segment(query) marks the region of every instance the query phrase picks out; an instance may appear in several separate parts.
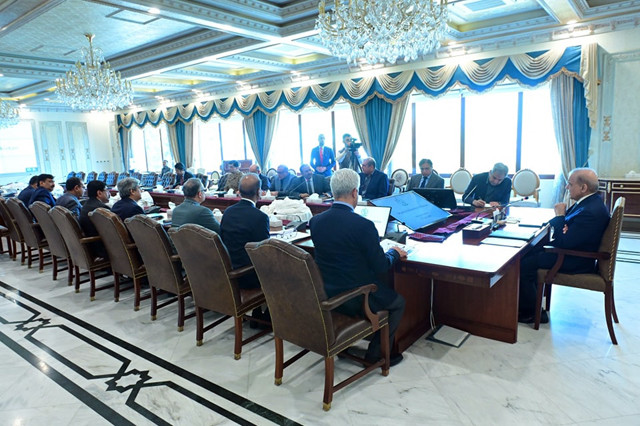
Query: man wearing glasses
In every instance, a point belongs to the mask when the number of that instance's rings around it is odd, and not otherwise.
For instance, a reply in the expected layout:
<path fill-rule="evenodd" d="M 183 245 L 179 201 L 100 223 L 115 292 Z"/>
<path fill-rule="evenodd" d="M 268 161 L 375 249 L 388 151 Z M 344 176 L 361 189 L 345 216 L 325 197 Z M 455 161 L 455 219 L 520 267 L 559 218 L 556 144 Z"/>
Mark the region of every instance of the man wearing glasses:
<path fill-rule="evenodd" d="M 422 159 L 419 163 L 421 174 L 417 174 L 411 177 L 407 189 L 410 190 L 416 188 L 444 188 L 444 179 L 440 177 L 437 173 L 433 173 L 433 162 L 429 159 Z"/>
<path fill-rule="evenodd" d="M 286 195 L 286 191 L 294 177 L 289 171 L 288 167 L 284 165 L 279 165 L 277 168 L 277 175 L 272 177 L 270 183 L 269 187 L 272 195 L 276 196 L 281 195 Z"/>
<path fill-rule="evenodd" d="M 508 205 L 512 186 L 511 179 L 507 177 L 508 167 L 502 163 L 496 163 L 490 172 L 481 173 L 474 175 L 467 188 L 462 198 L 465 203 L 471 204 L 476 207 L 482 208 L 488 205 L 492 207 Z"/>

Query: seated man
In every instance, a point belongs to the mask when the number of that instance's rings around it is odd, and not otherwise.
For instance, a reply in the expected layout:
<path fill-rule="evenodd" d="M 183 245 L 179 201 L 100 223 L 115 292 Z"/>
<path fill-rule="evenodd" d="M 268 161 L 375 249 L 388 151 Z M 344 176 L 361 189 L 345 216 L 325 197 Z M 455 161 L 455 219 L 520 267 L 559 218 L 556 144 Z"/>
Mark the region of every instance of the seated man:
<path fill-rule="evenodd" d="M 405 303 L 404 298 L 378 279 L 379 274 L 386 273 L 399 258 L 406 256 L 406 252 L 397 247 L 384 252 L 379 243 L 378 233 L 373 223 L 354 212 L 358 197 L 359 175 L 351 169 L 339 169 L 332 177 L 331 188 L 335 201 L 330 209 L 310 219 L 310 228 L 315 250 L 315 259 L 322 275 L 327 296 L 331 297 L 366 284 L 375 283 L 378 287 L 377 291 L 370 293 L 368 297 L 370 307 L 373 312 L 389 310 L 389 323 L 390 343 L 393 344 L 394 336 L 403 314 Z M 346 302 L 337 309 L 341 312 L 351 316 L 362 316 L 362 296 Z M 370 361 L 376 361 L 381 358 L 380 335 L 378 331 L 369 345 L 365 358 Z M 391 359 L 391 365 L 395 365 L 402 360 L 402 354 L 394 354 Z"/>
<path fill-rule="evenodd" d="M 170 173 L 171 171 L 170 167 L 168 166 L 168 162 L 167 160 L 163 160 L 162 163 L 163 165 L 160 174 L 160 178 L 166 174 L 166 173 Z"/>
<path fill-rule="evenodd" d="M 362 161 L 362 171 L 360 174 L 361 183 L 359 193 L 365 199 L 374 199 L 383 197 L 388 195 L 389 185 L 389 181 L 386 174 L 376 170 L 376 161 L 372 158 L 368 158 Z"/>
<path fill-rule="evenodd" d="M 483 208 L 488 204 L 492 207 L 496 207 L 502 205 L 508 205 L 512 186 L 511 179 L 507 177 L 508 167 L 502 163 L 496 163 L 490 172 L 481 173 L 474 175 L 462 197 L 463 202 L 467 203 L 479 208 Z"/>
<path fill-rule="evenodd" d="M 53 176 L 49 174 L 42 174 L 38 176 L 38 186 L 29 199 L 28 206 L 32 204 L 36 201 L 41 201 L 47 204 L 52 207 L 54 207 L 56 202 L 55 198 L 51 194 L 55 186 L 55 182 Z"/>
<path fill-rule="evenodd" d="M 137 203 L 141 198 L 141 191 L 138 180 L 134 178 L 129 177 L 120 181 L 117 185 L 118 191 L 121 199 L 114 204 L 111 210 L 118 215 L 122 220 L 124 222 L 127 218 L 132 217 L 138 214 L 144 214 L 144 210 Z"/>
<path fill-rule="evenodd" d="M 421 174 L 417 174 L 411 177 L 406 190 L 410 190 L 416 188 L 444 188 L 444 179 L 436 173 L 433 173 L 433 162 L 429 159 L 422 159 L 419 163 Z"/>
<path fill-rule="evenodd" d="M 598 192 L 598 177 L 593 169 L 577 168 L 570 173 L 566 188 L 569 192 L 570 198 L 577 202 L 568 209 L 566 203 L 557 203 L 554 208 L 556 215 L 549 223 L 553 229 L 552 239 L 550 245 L 561 248 L 583 251 L 598 251 L 601 240 L 610 219 L 609 212 Z M 522 258 L 520 269 L 520 282 L 519 321 L 526 323 L 534 322 L 537 290 L 537 269 L 549 269 L 555 264 L 557 254 L 543 252 L 540 247 L 530 252 Z M 561 273 L 592 273 L 595 269 L 595 261 L 591 259 L 572 256 L 566 256 L 560 269 Z M 543 309 L 540 322 L 547 323 L 548 319 L 547 313 Z"/>
<path fill-rule="evenodd" d="M 192 178 L 185 182 L 183 186 L 184 200 L 181 204 L 174 208 L 172 215 L 172 227 L 179 227 L 182 225 L 191 223 L 200 225 L 217 233 L 220 233 L 220 226 L 214 217 L 212 210 L 200 205 L 205 199 L 205 190 L 200 179 Z"/>
<path fill-rule="evenodd" d="M 32 194 L 34 193 L 38 186 L 38 176 L 34 176 L 30 178 L 29 185 L 21 191 L 17 197 L 27 206 L 28 206 Z"/>
<path fill-rule="evenodd" d="M 289 196 L 294 197 L 306 198 L 310 195 L 314 193 L 321 195 L 330 191 L 326 186 L 326 180 L 324 176 L 325 175 L 315 174 L 312 168 L 307 164 L 303 164 L 300 168 L 301 176 L 293 179 L 290 184 L 287 192 Z"/>
<path fill-rule="evenodd" d="M 218 185 L 218 191 L 227 191 L 231 188 L 234 192 L 238 191 L 240 179 L 243 177 L 243 173 L 239 169 L 240 166 L 238 161 L 233 160 L 229 162 L 227 166 L 228 172 L 222 176 Z"/>
<path fill-rule="evenodd" d="M 313 148 L 311 152 L 310 166 L 315 170 L 315 173 L 325 176 L 331 176 L 333 167 L 336 165 L 336 161 L 333 149 L 325 146 L 325 136 L 321 133 L 318 137 L 318 146 Z"/>
<path fill-rule="evenodd" d="M 98 208 L 104 208 L 111 211 L 110 207 L 105 203 L 109 202 L 110 194 L 104 182 L 96 180 L 87 183 L 87 194 L 89 198 L 82 207 L 79 218 L 80 227 L 86 237 L 97 236 L 99 235 L 92 221 L 90 220 L 89 213 Z M 91 244 L 92 249 L 96 256 L 107 258 L 107 253 L 102 241 L 98 241 Z"/>
<path fill-rule="evenodd" d="M 289 171 L 288 167 L 284 165 L 279 165 L 276 170 L 278 175 L 272 177 L 270 183 L 270 188 L 272 195 L 277 196 L 283 196 L 287 195 L 287 190 L 290 184 L 294 177 Z"/>
<path fill-rule="evenodd" d="M 255 174 L 248 174 L 243 176 L 240 182 L 239 189 L 241 200 L 225 210 L 221 223 L 221 237 L 228 250 L 231 260 L 234 269 L 252 264 L 245 248 L 245 243 L 250 242 L 258 242 L 269 238 L 269 218 L 265 213 L 256 208 L 256 202 L 259 198 L 260 186 L 260 181 Z M 249 274 L 245 275 L 239 279 L 239 287 L 244 288 L 259 288 L 260 284 L 256 274 L 254 270 Z"/>
<path fill-rule="evenodd" d="M 82 206 L 80 203 L 78 198 L 84 194 L 84 184 L 80 179 L 76 177 L 68 178 L 65 185 L 66 190 L 64 194 L 57 199 L 56 206 L 61 206 L 68 209 L 77 220 L 79 218 Z"/>
<path fill-rule="evenodd" d="M 269 180 L 266 175 L 261 174 L 261 170 L 259 165 L 257 164 L 252 164 L 249 168 L 249 173 L 253 173 L 255 174 L 260 178 L 261 182 L 261 191 L 265 191 L 269 190 Z"/>
<path fill-rule="evenodd" d="M 194 177 L 190 172 L 186 171 L 185 167 L 181 162 L 177 162 L 174 167 L 176 174 L 176 182 L 173 188 L 177 188 L 182 186 L 187 180 Z"/>

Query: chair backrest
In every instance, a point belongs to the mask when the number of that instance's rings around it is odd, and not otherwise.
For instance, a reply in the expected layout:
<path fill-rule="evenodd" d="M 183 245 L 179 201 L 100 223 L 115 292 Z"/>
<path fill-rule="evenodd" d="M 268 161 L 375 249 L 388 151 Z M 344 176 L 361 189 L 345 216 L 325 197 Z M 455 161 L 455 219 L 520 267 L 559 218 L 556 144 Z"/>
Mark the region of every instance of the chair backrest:
<path fill-rule="evenodd" d="M 400 188 L 407 184 L 409 177 L 409 176 L 406 170 L 402 169 L 396 169 L 391 175 L 391 179 L 394 179 L 394 185 L 399 188 Z"/>
<path fill-rule="evenodd" d="M 142 181 L 142 173 L 136 172 L 134 172 L 130 174 L 130 176 L 140 181 Z"/>
<path fill-rule="evenodd" d="M 96 180 L 97 176 L 97 173 L 93 171 L 91 173 L 90 171 L 87 175 L 85 183 L 87 184 L 92 181 Z"/>
<path fill-rule="evenodd" d="M 104 172 L 100 172 L 97 177 L 96 180 L 101 181 L 106 183 L 107 173 L 103 171 Z"/>
<path fill-rule="evenodd" d="M 40 225 L 42 231 L 48 243 L 49 251 L 55 256 L 65 259 L 69 257 L 69 253 L 63 238 L 48 211 L 52 208 L 45 203 L 40 201 L 36 201 L 29 207 L 32 213 Z"/>
<path fill-rule="evenodd" d="M 393 194 L 396 187 L 395 183 L 395 179 L 391 178 L 392 179 L 389 179 L 387 195 L 389 196 Z"/>
<path fill-rule="evenodd" d="M 537 174 L 533 171 L 529 169 L 522 169 L 513 176 L 512 183 L 512 187 L 514 192 L 514 196 L 520 195 L 521 196 L 534 196 L 540 185 L 540 180 Z"/>
<path fill-rule="evenodd" d="M 90 219 L 98 232 L 107 251 L 113 272 L 131 277 L 135 275 L 137 270 L 142 266 L 142 261 L 136 247 L 131 245 L 133 241 L 123 222 L 118 215 L 104 208 L 98 208 L 88 214 Z"/>
<path fill-rule="evenodd" d="M 75 177 L 79 178 L 82 181 L 84 181 L 86 175 L 85 172 L 81 171 L 75 173 Z"/>
<path fill-rule="evenodd" d="M 162 225 L 158 222 L 144 215 L 137 215 L 125 220 L 125 224 L 132 236 L 135 242 L 144 264 L 154 266 L 147 268 L 147 275 L 151 285 L 154 287 L 177 294 L 179 286 L 183 283 L 182 270 L 182 265 L 180 261 L 172 261 L 173 252 L 169 238 Z"/>
<path fill-rule="evenodd" d="M 127 172 L 123 172 L 117 175 L 116 184 L 128 177 L 129 177 L 129 173 Z"/>
<path fill-rule="evenodd" d="M 88 270 L 94 264 L 94 257 L 88 245 L 80 242 L 84 235 L 77 220 L 73 216 L 69 210 L 61 206 L 55 206 L 49 212 L 65 243 L 69 252 L 71 258 L 74 265 Z"/>
<path fill-rule="evenodd" d="M 29 210 L 26 207 L 22 201 L 15 197 L 13 197 L 6 202 L 7 207 L 13 216 L 23 236 L 27 246 L 34 248 L 41 246 L 45 238 L 38 224 L 34 223 L 33 216 Z"/>
<path fill-rule="evenodd" d="M 275 168 L 271 168 L 267 170 L 266 175 L 268 179 L 270 179 L 277 175 L 277 170 Z"/>
<path fill-rule="evenodd" d="M 172 173 L 168 172 L 163 175 L 161 184 L 164 188 L 169 187 L 174 185 L 176 180 L 176 176 L 175 173 Z"/>
<path fill-rule="evenodd" d="M 220 173 L 217 171 L 213 171 L 211 174 L 211 180 L 214 185 L 218 183 L 220 179 Z"/>
<path fill-rule="evenodd" d="M 158 175 L 155 173 L 149 173 L 142 176 L 142 179 L 140 179 L 141 182 L 140 186 L 145 187 L 155 187 L 158 179 Z"/>
<path fill-rule="evenodd" d="M 16 242 L 23 242 L 24 239 L 20 230 L 13 216 L 8 208 L 6 204 L 6 199 L 0 196 L 0 214 L 2 217 L 5 224 L 9 231 L 9 235 L 10 239 Z"/>
<path fill-rule="evenodd" d="M 612 282 L 614 277 L 615 265 L 622 226 L 625 202 L 625 197 L 621 197 L 616 200 L 610 221 L 604 233 L 600 244 L 599 251 L 610 253 L 610 258 L 606 260 L 598 260 L 598 269 L 601 276 L 606 280 Z"/>
<path fill-rule="evenodd" d="M 235 316 L 241 303 L 239 288 L 235 280 L 230 280 L 228 274 L 232 268 L 230 258 L 227 250 L 218 234 L 199 225 L 193 224 L 181 225 L 178 229 L 174 228 L 169 232 L 186 271 L 195 304 L 200 307 L 228 315 Z"/>
<path fill-rule="evenodd" d="M 450 178 L 450 185 L 454 192 L 459 194 L 463 194 L 468 186 L 472 178 L 472 176 L 470 172 L 464 168 L 460 168 L 453 173 Z"/>
<path fill-rule="evenodd" d="M 260 281 L 270 313 L 275 336 L 323 355 L 327 353 L 327 348 L 335 342 L 331 313 L 322 310 L 320 304 L 327 299 L 322 278 L 315 262 L 310 254 L 298 247 L 278 239 L 269 239 L 256 243 L 249 243 L 245 246 Z"/>
<path fill-rule="evenodd" d="M 75 173 L 76 172 L 73 171 L 69 172 L 66 178 L 68 180 L 70 178 L 75 177 Z"/>
<path fill-rule="evenodd" d="M 113 171 L 108 174 L 105 180 L 105 184 L 108 186 L 115 186 L 115 185 L 117 182 L 118 176 L 119 176 L 117 172 Z"/>
<path fill-rule="evenodd" d="M 203 184 L 204 188 L 207 188 L 208 182 L 208 175 L 204 174 L 198 173 L 195 177 L 201 180 L 202 184 Z"/>

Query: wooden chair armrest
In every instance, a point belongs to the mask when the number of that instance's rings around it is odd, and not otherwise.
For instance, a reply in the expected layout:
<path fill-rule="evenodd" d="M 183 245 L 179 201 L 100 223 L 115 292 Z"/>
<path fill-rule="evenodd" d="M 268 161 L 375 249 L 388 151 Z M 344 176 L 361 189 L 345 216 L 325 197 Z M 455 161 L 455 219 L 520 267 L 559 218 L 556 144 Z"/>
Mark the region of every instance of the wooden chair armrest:
<path fill-rule="evenodd" d="M 321 302 L 321 310 L 330 311 L 341 305 L 351 299 L 360 295 L 364 295 L 363 302 L 363 312 L 372 325 L 372 329 L 376 331 L 380 328 L 379 324 L 378 315 L 371 312 L 368 302 L 368 296 L 370 292 L 375 292 L 378 287 L 374 284 L 368 284 L 354 289 L 343 292 L 325 301 Z"/>
<path fill-rule="evenodd" d="M 137 247 L 135 243 L 129 243 L 128 245 L 127 243 L 125 247 L 128 249 L 137 249 Z"/>
<path fill-rule="evenodd" d="M 180 262 L 181 260 L 179 255 L 178 254 L 174 254 L 170 257 L 171 261 L 171 262 L 175 263 L 176 262 Z"/>
<path fill-rule="evenodd" d="M 94 236 L 90 237 L 86 237 L 79 239 L 80 243 L 85 244 L 93 243 L 94 242 L 101 241 L 101 237 L 99 236 Z"/>
<path fill-rule="evenodd" d="M 228 273 L 230 279 L 236 279 L 245 275 L 254 270 L 254 269 L 253 265 L 248 265 L 243 267 L 235 269 L 229 272 L 229 275 Z"/>
<path fill-rule="evenodd" d="M 544 249 L 545 252 L 579 257 L 596 259 L 601 260 L 606 260 L 610 258 L 611 254 L 607 252 L 592 252 L 573 250 L 565 249 L 549 246 L 545 246 Z"/>

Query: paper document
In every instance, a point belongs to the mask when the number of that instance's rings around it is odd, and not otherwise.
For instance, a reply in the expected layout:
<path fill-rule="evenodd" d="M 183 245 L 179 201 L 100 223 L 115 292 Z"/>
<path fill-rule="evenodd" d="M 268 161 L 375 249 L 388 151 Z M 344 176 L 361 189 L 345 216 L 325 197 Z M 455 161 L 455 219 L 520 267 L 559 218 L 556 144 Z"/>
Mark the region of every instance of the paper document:
<path fill-rule="evenodd" d="M 409 254 L 415 250 L 415 247 L 413 246 L 408 245 L 399 243 L 395 241 L 388 239 L 384 239 L 380 241 L 380 245 L 385 252 L 392 248 L 396 246 L 402 249 L 408 253 Z"/>

